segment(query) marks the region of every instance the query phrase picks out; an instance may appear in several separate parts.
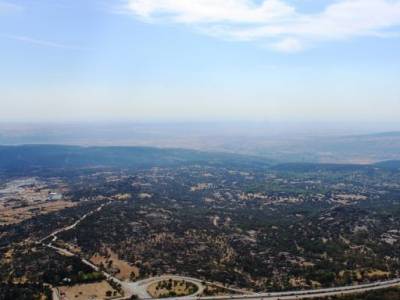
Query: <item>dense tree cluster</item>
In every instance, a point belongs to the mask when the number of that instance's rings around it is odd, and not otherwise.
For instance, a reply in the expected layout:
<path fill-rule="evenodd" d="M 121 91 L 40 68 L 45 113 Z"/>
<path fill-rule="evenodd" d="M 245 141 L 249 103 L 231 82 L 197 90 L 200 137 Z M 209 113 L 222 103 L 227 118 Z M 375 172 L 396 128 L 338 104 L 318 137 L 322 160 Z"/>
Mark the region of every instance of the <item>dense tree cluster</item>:
<path fill-rule="evenodd" d="M 40 284 L 20 284 L 4 283 L 0 283 L 0 300 L 11 300 L 9 299 L 18 300 L 51 300 L 52 298 L 51 290 L 47 287 Z"/>

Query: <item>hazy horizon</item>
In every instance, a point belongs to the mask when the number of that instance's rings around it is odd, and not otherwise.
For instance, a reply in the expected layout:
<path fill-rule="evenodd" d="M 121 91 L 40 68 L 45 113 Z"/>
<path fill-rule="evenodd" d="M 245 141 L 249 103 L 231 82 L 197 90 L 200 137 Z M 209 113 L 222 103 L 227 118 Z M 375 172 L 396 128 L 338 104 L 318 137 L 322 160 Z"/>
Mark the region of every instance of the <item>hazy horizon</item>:
<path fill-rule="evenodd" d="M 246 122 L 172 123 L 112 123 L 102 122 L 88 123 L 60 123 L 12 124 L 0 123 L 0 145 L 47 144 L 87 146 L 137 146 L 171 148 L 179 148 L 218 152 L 225 152 L 259 156 L 279 161 L 344 163 L 360 163 L 364 164 L 387 160 L 400 160 L 400 154 L 397 150 L 400 146 L 400 123 L 317 123 L 313 122 L 303 123 Z"/>
<path fill-rule="evenodd" d="M 128 122 L 243 121 L 261 121 L 396 122 L 400 111 L 400 40 L 398 36 L 400 21 L 400 1 L 372 0 L 365 1 L 329 0 L 319 2 L 283 0 L 245 1 L 195 1 L 190 5 L 184 5 L 179 1 L 138 0 L 88 1 L 54 1 L 0 0 L 0 62 L 1 120 L 12 122 L 67 122 L 124 121 Z"/>
<path fill-rule="evenodd" d="M 400 132 L 400 40 L 397 33 L 400 28 L 400 0 L 326 0 L 318 2 L 286 0 L 179 1 L 173 0 L 90 0 L 83 2 L 62 0 L 54 1 L 0 0 L 0 63 L 2 67 L 0 71 L 0 144 L 61 144 L 74 145 L 171 147 L 240 153 L 293 160 L 369 162 L 399 158 L 395 151 L 397 137 L 387 136 L 372 138 L 364 135 L 386 132 Z"/>

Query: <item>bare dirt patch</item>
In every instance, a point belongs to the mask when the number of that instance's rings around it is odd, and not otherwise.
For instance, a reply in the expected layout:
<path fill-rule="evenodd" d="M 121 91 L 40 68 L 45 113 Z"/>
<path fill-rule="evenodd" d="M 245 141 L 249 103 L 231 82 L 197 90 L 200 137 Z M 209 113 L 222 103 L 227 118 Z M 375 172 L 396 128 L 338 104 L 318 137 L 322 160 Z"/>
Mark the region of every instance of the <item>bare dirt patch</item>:
<path fill-rule="evenodd" d="M 120 294 L 111 287 L 105 280 L 101 282 L 97 283 L 84 284 L 71 286 L 62 286 L 58 288 L 63 299 L 68 300 L 81 300 L 100 299 L 104 299 L 109 298 L 115 296 L 120 296 Z"/>

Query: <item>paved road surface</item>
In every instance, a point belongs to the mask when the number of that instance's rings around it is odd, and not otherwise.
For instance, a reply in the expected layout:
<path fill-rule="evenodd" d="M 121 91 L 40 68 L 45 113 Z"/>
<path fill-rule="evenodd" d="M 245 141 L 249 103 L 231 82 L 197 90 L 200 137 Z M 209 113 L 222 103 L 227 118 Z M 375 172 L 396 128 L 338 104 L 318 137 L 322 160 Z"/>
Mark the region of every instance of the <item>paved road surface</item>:
<path fill-rule="evenodd" d="M 126 283 L 125 284 L 130 286 L 133 293 L 137 295 L 140 299 L 152 299 L 150 295 L 148 294 L 147 290 L 150 285 L 157 282 L 171 279 L 173 280 L 190 282 L 197 286 L 197 290 L 195 294 L 190 296 L 194 298 L 199 295 L 204 291 L 205 286 L 203 285 L 201 280 L 194 278 L 182 276 L 172 275 L 162 275 L 164 276 L 159 276 L 146 279 L 134 282 Z"/>
<path fill-rule="evenodd" d="M 237 300 L 284 300 L 307 299 L 322 297 L 335 296 L 339 296 L 349 294 L 362 293 L 370 291 L 383 289 L 400 286 L 400 279 L 394 279 L 392 280 L 372 283 L 355 286 L 349 286 L 332 288 L 301 291 L 288 292 L 268 293 L 261 293 L 250 295 L 240 295 L 222 296 L 202 297 L 198 298 L 194 297 L 190 297 L 168 298 L 170 300 L 192 300 L 196 299 L 207 300 L 226 300 L 230 299 Z"/>

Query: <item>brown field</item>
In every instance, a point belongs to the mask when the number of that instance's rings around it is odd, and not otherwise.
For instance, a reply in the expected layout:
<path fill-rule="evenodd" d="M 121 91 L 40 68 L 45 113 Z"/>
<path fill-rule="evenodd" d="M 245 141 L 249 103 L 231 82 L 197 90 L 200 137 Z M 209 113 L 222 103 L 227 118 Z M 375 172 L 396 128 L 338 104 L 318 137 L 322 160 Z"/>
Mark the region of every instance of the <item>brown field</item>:
<path fill-rule="evenodd" d="M 98 253 L 91 257 L 91 262 L 97 265 L 103 264 L 107 269 L 112 269 L 108 272 L 114 273 L 117 278 L 121 280 L 131 279 L 131 273 L 133 273 L 135 279 L 139 274 L 139 270 L 136 266 L 132 266 L 125 261 L 119 259 L 116 253 L 107 248 L 107 255 L 103 256 Z M 111 268 L 107 268 L 111 260 Z"/>
<path fill-rule="evenodd" d="M 4 225 L 15 224 L 31 218 L 38 215 L 45 214 L 56 211 L 61 210 L 65 208 L 71 207 L 76 205 L 75 203 L 67 201 L 60 200 L 58 201 L 48 201 L 37 203 L 27 204 L 27 206 L 15 208 L 6 208 L 0 205 L 0 225 Z"/>
<path fill-rule="evenodd" d="M 389 277 L 390 275 L 390 273 L 385 271 L 379 270 L 369 270 L 367 274 L 367 275 L 369 278 L 373 278 L 384 279 Z"/>
<path fill-rule="evenodd" d="M 67 286 L 62 286 L 58 288 L 62 297 L 61 299 L 66 300 L 79 300 L 102 299 L 107 299 L 106 291 L 111 291 L 113 296 L 121 296 L 105 281 L 101 281 L 103 282 L 96 283 L 84 284 L 72 286 L 71 287 Z"/>

